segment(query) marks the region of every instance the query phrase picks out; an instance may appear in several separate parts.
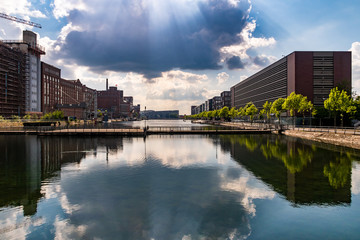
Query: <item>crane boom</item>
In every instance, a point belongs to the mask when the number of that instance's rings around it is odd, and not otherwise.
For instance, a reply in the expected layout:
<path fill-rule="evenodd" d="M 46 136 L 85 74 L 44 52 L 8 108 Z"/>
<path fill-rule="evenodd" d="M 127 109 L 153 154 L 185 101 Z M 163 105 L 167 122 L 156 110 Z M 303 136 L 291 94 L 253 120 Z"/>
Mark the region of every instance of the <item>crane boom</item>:
<path fill-rule="evenodd" d="M 3 18 L 13 21 L 29 25 L 34 27 L 41 28 L 43 27 L 40 24 L 29 21 L 22 19 L 2 13 L 0 13 L 0 17 Z"/>

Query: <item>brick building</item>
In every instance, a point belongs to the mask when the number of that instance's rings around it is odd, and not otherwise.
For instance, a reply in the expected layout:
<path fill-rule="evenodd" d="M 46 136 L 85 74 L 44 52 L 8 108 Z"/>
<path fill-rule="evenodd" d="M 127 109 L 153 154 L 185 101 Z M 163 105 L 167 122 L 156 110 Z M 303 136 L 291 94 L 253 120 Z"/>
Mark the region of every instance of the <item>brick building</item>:
<path fill-rule="evenodd" d="M 351 52 L 298 52 L 296 51 L 281 59 L 241 82 L 231 88 L 231 96 L 232 106 L 237 108 L 242 107 L 250 101 L 254 103 L 256 107 L 261 109 L 266 100 L 272 102 L 280 97 L 285 98 L 293 92 L 304 95 L 317 106 L 321 106 L 329 94 L 331 89 L 337 86 L 344 86 L 351 91 Z"/>
<path fill-rule="evenodd" d="M 123 91 L 121 90 L 117 90 L 117 87 L 108 87 L 110 88 L 104 91 L 97 91 L 97 96 L 98 108 L 105 112 L 105 110 L 110 114 L 111 114 L 113 118 L 117 118 L 121 117 L 121 104 L 123 104 Z"/>
<path fill-rule="evenodd" d="M 95 115 L 97 108 L 97 94 L 96 90 L 86 87 L 86 85 L 83 85 L 79 79 L 75 80 L 67 80 L 60 78 L 60 87 L 59 96 L 58 108 L 63 110 L 66 116 L 75 116 L 82 119 L 88 119 Z M 71 113 L 73 115 L 67 115 Z M 74 109 L 77 108 L 77 110 Z"/>
<path fill-rule="evenodd" d="M 42 62 L 41 63 L 41 82 L 42 92 L 41 105 L 41 109 L 44 115 L 45 114 L 51 112 L 52 112 L 56 109 L 56 105 L 60 103 L 61 101 L 60 97 L 61 95 L 61 89 L 60 85 L 61 77 L 61 71 L 60 69 L 46 63 Z"/>

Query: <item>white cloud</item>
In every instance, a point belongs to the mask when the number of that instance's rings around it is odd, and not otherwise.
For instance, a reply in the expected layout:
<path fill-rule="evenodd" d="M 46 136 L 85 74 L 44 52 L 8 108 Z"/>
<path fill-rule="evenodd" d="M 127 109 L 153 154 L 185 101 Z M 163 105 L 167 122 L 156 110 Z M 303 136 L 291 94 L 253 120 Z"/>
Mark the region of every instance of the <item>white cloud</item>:
<path fill-rule="evenodd" d="M 241 75 L 240 77 L 240 81 L 242 81 L 248 78 L 249 77 L 245 75 Z"/>
<path fill-rule="evenodd" d="M 163 73 L 163 75 L 161 79 L 168 81 L 184 81 L 192 83 L 199 83 L 208 80 L 208 79 L 207 75 L 203 74 L 195 74 L 178 70 L 174 70 L 167 72 Z"/>
<path fill-rule="evenodd" d="M 226 72 L 222 72 L 218 74 L 217 77 L 218 83 L 219 85 L 224 83 L 225 82 L 229 79 L 229 74 L 226 73 Z"/>
<path fill-rule="evenodd" d="M 26 26 L 22 24 L 4 19 L 2 18 L 0 18 L 0 39 L 11 40 L 15 40 L 22 39 L 22 31 L 26 29 Z"/>
<path fill-rule="evenodd" d="M 356 91 L 357 94 L 360 95 L 360 42 L 356 42 L 352 43 L 352 48 L 351 46 L 350 51 L 352 51 L 352 81 L 353 91 Z"/>
<path fill-rule="evenodd" d="M 75 239 L 79 239 L 83 238 L 86 231 L 86 226 L 83 225 L 77 226 L 71 224 L 66 220 L 60 220 L 60 219 L 57 215 L 54 223 L 55 231 L 55 238 L 56 240 Z"/>
<path fill-rule="evenodd" d="M 249 60 L 250 56 L 246 53 L 250 49 L 254 49 L 262 47 L 268 47 L 273 46 L 276 44 L 276 40 L 272 37 L 268 38 L 261 37 L 263 38 L 252 37 L 254 36 L 252 35 L 256 28 L 256 22 L 257 21 L 253 20 L 250 22 L 248 22 L 245 28 L 239 34 L 243 41 L 239 44 L 228 46 L 226 46 L 220 49 L 221 54 L 222 53 L 223 57 L 223 61 L 228 58 L 232 56 L 239 56 L 243 62 L 243 60 Z"/>
<path fill-rule="evenodd" d="M 71 11 L 76 9 L 79 10 L 87 10 L 88 8 L 85 3 L 81 0 L 54 0 L 53 7 L 53 13 L 55 18 L 57 19 L 68 16 L 70 12 Z"/>
<path fill-rule="evenodd" d="M 250 214 L 255 217 L 256 211 L 256 206 L 253 201 L 255 199 L 273 199 L 275 196 L 275 192 L 262 186 L 260 187 L 255 185 L 255 186 L 251 183 L 250 182 L 251 178 L 247 175 L 245 175 L 233 180 L 225 179 L 224 180 L 222 184 L 223 189 L 228 191 L 242 193 L 243 198 L 241 200 L 242 204 L 249 214 Z"/>
<path fill-rule="evenodd" d="M 351 173 L 352 173 L 351 188 L 351 192 L 356 195 L 360 194 L 360 164 L 358 163 L 354 163 Z"/>
<path fill-rule="evenodd" d="M 30 1 L 24 0 L 17 0 L 15 1 L 2 1 L 0 5 L 0 12 L 2 12 L 9 15 L 19 15 L 23 18 L 27 20 L 31 19 L 28 17 L 45 18 L 47 17 L 41 12 L 40 11 L 33 8 Z"/>

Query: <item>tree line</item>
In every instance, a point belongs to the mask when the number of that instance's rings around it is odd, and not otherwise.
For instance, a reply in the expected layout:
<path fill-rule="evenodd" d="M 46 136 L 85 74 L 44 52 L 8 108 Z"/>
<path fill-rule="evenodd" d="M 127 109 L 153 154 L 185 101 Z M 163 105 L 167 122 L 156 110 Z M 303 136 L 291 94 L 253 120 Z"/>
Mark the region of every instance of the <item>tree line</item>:
<path fill-rule="evenodd" d="M 336 87 L 331 90 L 329 96 L 324 102 L 324 107 L 315 107 L 313 104 L 306 96 L 293 92 L 286 98 L 279 98 L 272 102 L 266 101 L 263 105 L 261 111 L 251 102 L 247 103 L 244 107 L 237 108 L 233 107 L 230 109 L 226 106 L 219 110 L 207 111 L 189 116 L 190 119 L 227 120 L 238 118 L 248 118 L 252 124 L 255 118 L 269 122 L 273 114 L 280 122 L 281 114 L 287 111 L 293 120 L 293 124 L 295 125 L 295 116 L 302 115 L 304 124 L 305 115 L 315 116 L 319 113 L 319 117 L 323 118 L 327 116 L 332 116 L 334 119 L 334 127 L 337 124 L 336 119 L 340 117 L 342 127 L 344 123 L 344 117 L 360 119 L 360 96 L 354 99 L 344 90 L 340 90 Z"/>

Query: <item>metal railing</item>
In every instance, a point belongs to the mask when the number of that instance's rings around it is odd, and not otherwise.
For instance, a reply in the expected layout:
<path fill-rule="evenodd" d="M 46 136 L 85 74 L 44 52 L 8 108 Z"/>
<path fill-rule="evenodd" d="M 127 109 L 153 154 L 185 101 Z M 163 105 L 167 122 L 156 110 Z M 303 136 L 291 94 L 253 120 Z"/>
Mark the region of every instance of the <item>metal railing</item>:
<path fill-rule="evenodd" d="M 320 126 L 294 126 L 296 127 L 292 128 L 293 130 L 311 132 L 321 132 L 332 133 L 341 134 L 356 135 L 360 135 L 360 128 L 352 127 L 338 127 Z"/>
<path fill-rule="evenodd" d="M 360 135 L 360 128 L 350 127 L 343 127 L 315 126 L 306 125 L 302 126 L 298 126 L 268 123 L 233 122 L 227 122 L 226 126 L 222 125 L 206 126 L 148 126 L 146 130 L 151 132 L 177 132 L 184 131 L 182 132 L 197 131 L 207 131 L 211 132 L 221 130 L 240 130 L 238 129 L 247 130 L 285 130 L 289 129 L 306 132 L 319 132 L 354 135 Z M 64 125 L 48 126 L 40 126 L 18 127 L 0 127 L 0 133 L 30 133 L 53 132 L 55 131 L 60 132 L 141 132 L 145 131 L 145 128 L 127 126 L 115 124 L 94 124 L 68 125 L 62 124 Z"/>

